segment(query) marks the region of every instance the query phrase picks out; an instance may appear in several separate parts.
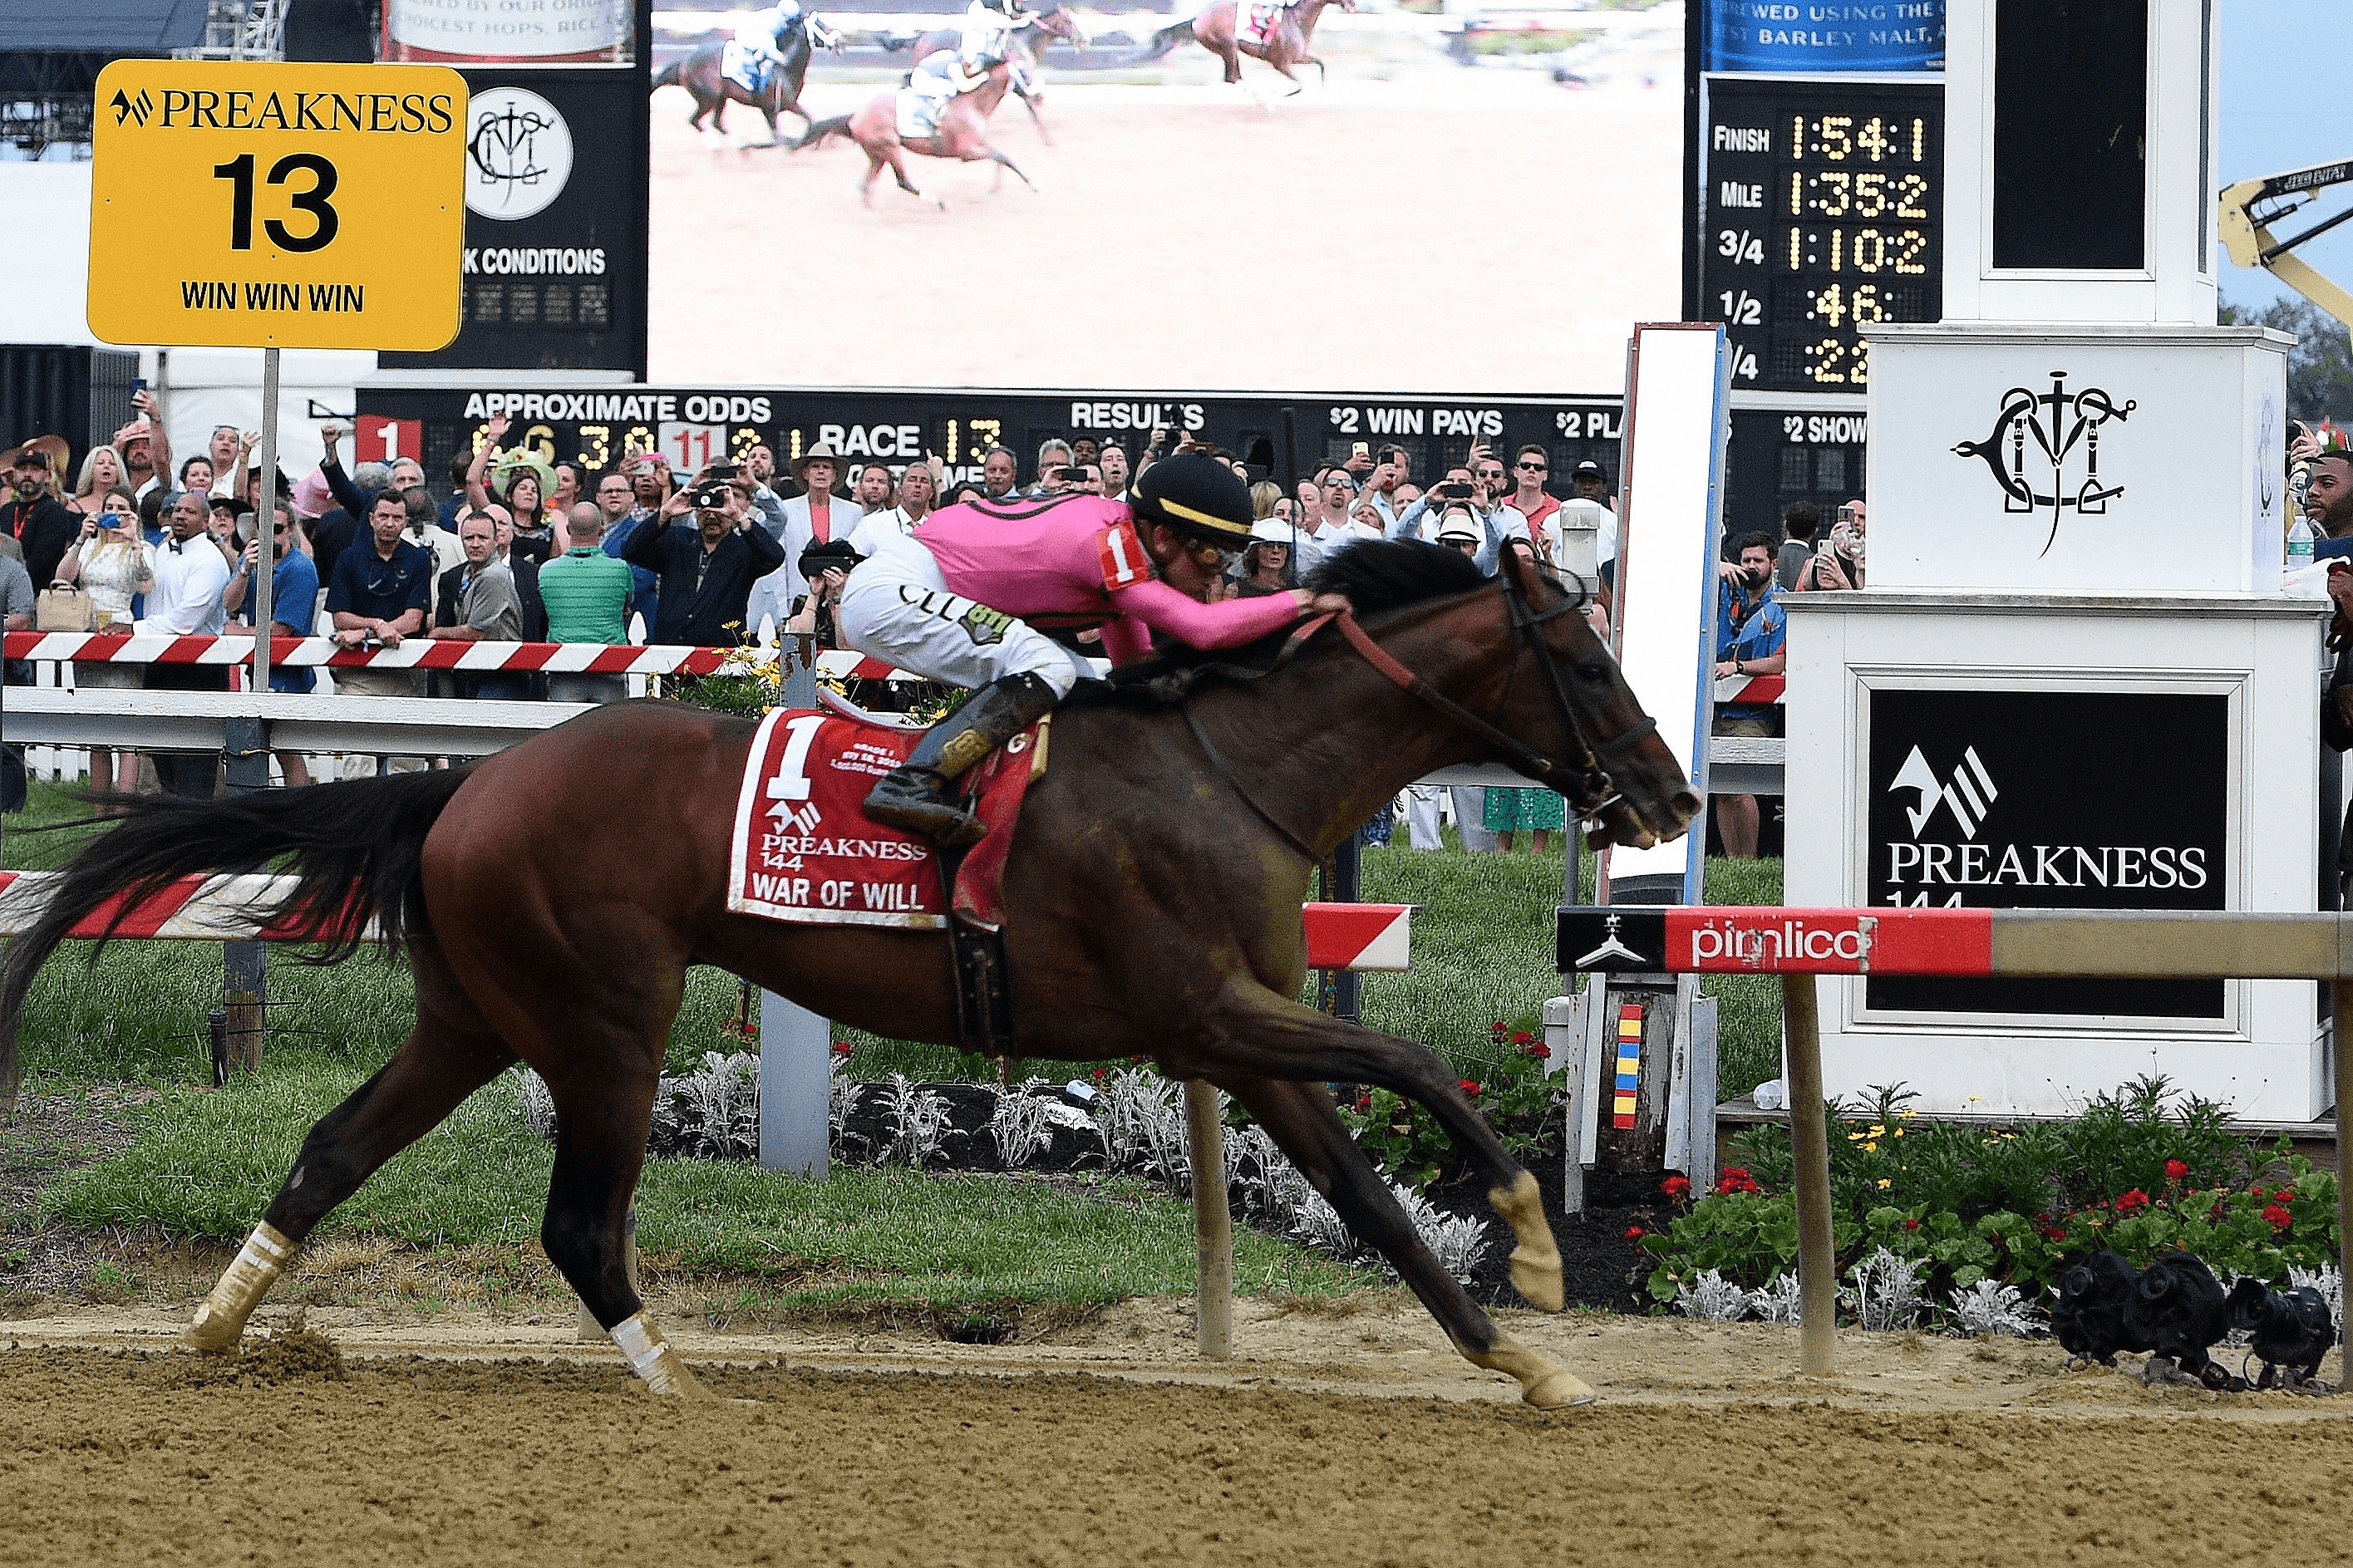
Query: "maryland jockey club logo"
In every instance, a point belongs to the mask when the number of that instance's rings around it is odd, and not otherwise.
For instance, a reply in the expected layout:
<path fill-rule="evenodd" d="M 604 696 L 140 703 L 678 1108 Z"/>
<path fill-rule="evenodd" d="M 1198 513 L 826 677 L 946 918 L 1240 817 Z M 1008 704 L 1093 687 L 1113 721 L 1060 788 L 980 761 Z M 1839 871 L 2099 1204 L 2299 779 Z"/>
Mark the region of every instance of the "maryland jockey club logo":
<path fill-rule="evenodd" d="M 116 127 L 121 126 L 127 119 L 132 119 L 143 129 L 146 125 L 154 107 L 149 93 L 143 88 L 135 100 L 126 96 L 123 90 L 119 89 L 108 105 L 114 110 Z"/>
<path fill-rule="evenodd" d="M 1952 448 L 1957 457 L 1982 458 L 2003 490 L 2005 514 L 2033 514 L 2048 509 L 2052 526 L 2042 552 L 2047 555 L 2067 508 L 2085 516 L 2105 514 L 2107 501 L 2125 493 L 2122 484 L 2103 485 L 2099 468 L 2099 431 L 2109 420 L 2125 421 L 2138 405 L 2134 399 L 2118 405 L 2107 391 L 2096 387 L 2069 392 L 2065 372 L 2054 371 L 2047 395 L 2020 385 L 2006 391 L 1991 434 L 1982 442 L 1963 442 Z M 2070 479 L 2080 461 L 2081 479 Z"/>
<path fill-rule="evenodd" d="M 1949 780 L 1940 780 L 1920 749 L 1915 746 L 1888 788 L 1889 794 L 1908 789 L 1915 792 L 1916 804 L 1905 809 L 1915 842 L 1941 805 L 1947 808 L 1965 838 L 1974 839 L 1999 794 L 1989 772 L 1973 746 L 1966 748 Z"/>

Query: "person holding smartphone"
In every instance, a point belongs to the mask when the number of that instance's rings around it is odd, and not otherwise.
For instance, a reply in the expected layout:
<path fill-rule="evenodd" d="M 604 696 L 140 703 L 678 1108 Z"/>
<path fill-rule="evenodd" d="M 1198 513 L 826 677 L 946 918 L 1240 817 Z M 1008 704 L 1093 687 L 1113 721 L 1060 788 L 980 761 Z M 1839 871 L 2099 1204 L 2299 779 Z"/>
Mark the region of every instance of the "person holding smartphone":
<path fill-rule="evenodd" d="M 84 516 L 75 545 L 60 557 L 55 574 L 56 581 L 78 584 L 92 602 L 95 618 L 92 629 L 103 632 L 132 623 L 135 598 L 153 586 L 156 549 L 143 538 L 136 508 L 127 490 L 117 487 L 106 495 L 102 510 Z M 138 752 L 92 748 L 90 774 L 93 795 L 135 795 L 139 781 Z M 73 668 L 77 689 L 131 689 L 144 685 L 140 666 L 83 661 Z"/>

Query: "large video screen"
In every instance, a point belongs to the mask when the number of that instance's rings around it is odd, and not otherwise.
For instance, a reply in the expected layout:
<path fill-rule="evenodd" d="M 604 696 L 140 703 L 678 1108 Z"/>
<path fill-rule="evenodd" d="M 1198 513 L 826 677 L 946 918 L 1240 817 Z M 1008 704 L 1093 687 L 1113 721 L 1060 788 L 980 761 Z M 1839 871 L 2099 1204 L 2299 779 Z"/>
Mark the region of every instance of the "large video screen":
<path fill-rule="evenodd" d="M 652 42 L 649 374 L 654 382 L 1271 391 L 1361 386 L 1424 393 L 1617 392 L 1632 323 L 1677 316 L 1683 6 L 1626 0 L 1610 8 L 1494 13 L 1311 0 L 1289 7 L 1162 0 L 1157 10 L 1054 9 L 1023 26 L 1001 68 L 965 47 L 965 11 L 952 0 L 894 0 L 889 12 L 818 8 L 823 38 L 812 52 L 788 29 L 754 94 L 745 49 L 726 47 L 758 13 L 685 5 L 658 9 Z M 1002 77 L 942 101 L 902 86 L 942 48 L 969 81 Z M 1236 82 L 1219 49 L 1238 34 Z M 779 107 L 775 145 L 762 103 Z"/>

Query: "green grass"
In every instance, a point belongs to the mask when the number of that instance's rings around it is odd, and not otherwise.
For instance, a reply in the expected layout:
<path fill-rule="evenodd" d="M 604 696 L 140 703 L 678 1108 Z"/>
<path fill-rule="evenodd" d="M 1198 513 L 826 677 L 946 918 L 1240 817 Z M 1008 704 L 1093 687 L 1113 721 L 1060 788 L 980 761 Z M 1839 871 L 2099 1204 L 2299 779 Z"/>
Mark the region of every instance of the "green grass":
<path fill-rule="evenodd" d="M 322 970 L 272 951 L 272 1042 L 262 1073 L 223 1094 L 192 1088 L 209 1077 L 204 1024 L 220 992 L 219 949 L 203 944 L 121 942 L 88 967 L 89 943 L 68 944 L 32 989 L 23 1037 L 27 1069 L 58 1086 L 92 1079 L 154 1084 L 164 1091 L 134 1110 L 137 1141 L 119 1155 L 64 1178 L 40 1200 L 46 1216 L 79 1227 L 154 1226 L 175 1235 L 234 1241 L 249 1228 L 283 1177 L 309 1125 L 378 1066 L 409 1030 L 415 1001 L 406 971 L 369 958 Z M 1124 1182 L 1059 1191 L 1041 1183 L 854 1169 L 816 1184 L 736 1163 L 652 1162 L 640 1186 L 639 1244 L 666 1268 L 761 1275 L 781 1306 L 896 1300 L 945 1306 L 997 1300 L 1088 1302 L 1191 1289 L 1192 1244 L 1187 1207 Z M 1363 976 L 1363 1016 L 1377 1028 L 1428 1040 L 1472 1072 L 1492 1053 L 1491 1024 L 1530 1026 L 1555 991 L 1553 909 L 1562 900 L 1563 855 L 1424 853 L 1396 846 L 1366 853 L 1362 889 L 1367 900 L 1419 904 L 1412 971 Z M 537 1237 L 552 1153 L 523 1124 L 503 1079 L 389 1164 L 331 1216 L 323 1234 L 378 1236 L 418 1247 L 525 1247 Z M 1721 1092 L 1735 1095 L 1778 1071 L 1778 995 L 1771 979 L 1728 975 L 1705 983 L 1722 1000 Z M 1360 1287 L 1368 1277 L 1249 1231 L 1238 1237 L 1238 1276 L 1245 1289 L 1318 1293 Z M 669 1050 L 674 1070 L 733 1043 L 737 983 L 719 971 L 696 970 Z M 860 1037 L 854 1073 L 936 1079 L 992 1077 L 993 1064 L 941 1047 Z M 37 788 L 30 814 L 7 819 L 6 865 L 52 867 L 70 853 L 77 832 L 26 837 L 21 827 L 73 815 L 56 792 Z M 1766 903 L 1779 898 L 1779 863 L 1711 861 L 1705 888 L 1712 903 Z M 1580 853 L 1580 885 L 1589 889 L 1590 859 Z"/>
<path fill-rule="evenodd" d="M 1371 848 L 1364 855 L 1363 895 L 1367 900 L 1418 904 L 1413 970 L 1362 976 L 1362 1016 L 1375 1027 L 1430 1043 L 1469 1073 L 1487 1064 L 1493 1022 L 1534 1028 L 1543 1000 L 1557 993 L 1552 914 L 1563 893 L 1564 863 L 1557 836 L 1552 854 L 1468 854 L 1449 849 Z M 109 948 L 94 971 L 86 966 L 90 944 L 68 943 L 44 970 L 28 999 L 25 1047 L 31 1071 L 171 1084 L 201 1081 L 208 1075 L 206 1014 L 218 1005 L 219 953 L 210 945 L 132 942 Z M 399 1044 L 413 1022 L 413 994 L 406 970 L 366 958 L 322 971 L 274 949 L 271 965 L 272 1028 L 284 1040 L 374 1067 Z M 1771 978 L 1720 975 L 1704 983 L 1721 1001 L 1720 1093 L 1728 1099 L 1778 1073 L 1778 993 Z M 698 1062 L 707 1049 L 733 1049 L 737 984 L 720 971 L 695 970 L 668 1050 L 673 1071 Z M 858 1047 L 850 1069 L 863 1079 L 900 1072 L 922 1080 L 993 1079 L 995 1063 L 943 1047 L 843 1031 Z M 7 819 L 6 864 L 54 866 L 70 850 L 74 832 L 25 837 L 18 827 L 73 815 L 63 795 L 37 785 L 27 815 Z M 1710 860 L 1704 895 L 1712 904 L 1770 904 L 1780 898 L 1780 862 Z M 1014 1074 L 1072 1075 L 1090 1065 L 1021 1061 Z M 1591 858 L 1580 848 L 1580 897 L 1590 896 Z"/>
<path fill-rule="evenodd" d="M 651 1161 L 638 1189 L 638 1246 L 663 1267 L 694 1272 L 722 1270 L 778 1277 L 781 1306 L 888 1299 L 945 1305 L 1002 1300 L 1083 1303 L 1190 1290 L 1195 1276 L 1189 1206 L 1126 1182 L 1099 1183 L 1102 1196 L 1000 1178 L 927 1175 L 901 1169 L 839 1169 L 823 1184 L 761 1171 L 749 1163 Z M 140 1136 L 123 1153 L 69 1176 L 42 1198 L 44 1216 L 80 1228 L 153 1225 L 177 1236 L 234 1242 L 248 1231 L 284 1177 L 311 1123 L 353 1089 L 364 1074 L 346 1059 L 290 1049 L 231 1093 L 169 1089 L 132 1111 Z M 537 1240 L 553 1150 L 526 1129 L 511 1074 L 478 1092 L 439 1127 L 390 1162 L 329 1216 L 319 1236 L 375 1235 L 419 1247 L 522 1246 Z M 1366 1285 L 1368 1276 L 1246 1228 L 1236 1234 L 1239 1288 L 1324 1295 Z"/>

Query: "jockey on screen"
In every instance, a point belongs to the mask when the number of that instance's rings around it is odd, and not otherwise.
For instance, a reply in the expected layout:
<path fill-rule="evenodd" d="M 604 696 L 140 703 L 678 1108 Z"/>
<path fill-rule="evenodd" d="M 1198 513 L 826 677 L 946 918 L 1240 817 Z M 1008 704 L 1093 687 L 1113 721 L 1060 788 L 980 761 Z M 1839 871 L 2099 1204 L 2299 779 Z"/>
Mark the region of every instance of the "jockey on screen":
<path fill-rule="evenodd" d="M 912 70 L 906 87 L 921 103 L 920 125 L 935 133 L 949 101 L 985 84 L 993 66 L 1012 59 L 1013 41 L 1028 16 L 1019 0 L 1006 0 L 1002 9 L 986 0 L 973 0 L 964 17 L 958 46 L 955 51 L 941 50 L 924 58 Z"/>
<path fill-rule="evenodd" d="M 931 728 L 906 763 L 879 781 L 865 804 L 869 816 L 950 847 L 979 837 L 982 825 L 953 800 L 951 781 L 1050 711 L 1090 668 L 1027 622 L 1101 627 L 1103 650 L 1115 666 L 1146 656 L 1154 631 L 1200 648 L 1224 648 L 1256 640 L 1307 615 L 1345 610 L 1345 597 L 1300 590 L 1208 604 L 1210 583 L 1251 537 L 1252 507 L 1243 481 L 1216 459 L 1188 453 L 1148 468 L 1125 497 L 1073 496 L 952 506 L 934 512 L 915 532 L 887 543 L 852 573 L 839 602 L 838 626 L 849 647 L 921 675 L 978 689 L 960 709 Z"/>
<path fill-rule="evenodd" d="M 783 39 L 806 26 L 813 44 L 828 48 L 838 47 L 838 37 L 816 15 L 805 13 L 797 0 L 779 0 L 771 8 L 755 13 L 741 26 L 734 38 L 754 92 L 764 84 L 768 68 L 786 65 L 786 57 L 780 47 Z"/>

